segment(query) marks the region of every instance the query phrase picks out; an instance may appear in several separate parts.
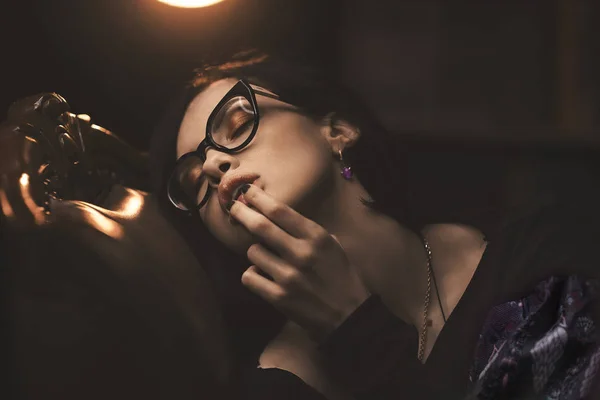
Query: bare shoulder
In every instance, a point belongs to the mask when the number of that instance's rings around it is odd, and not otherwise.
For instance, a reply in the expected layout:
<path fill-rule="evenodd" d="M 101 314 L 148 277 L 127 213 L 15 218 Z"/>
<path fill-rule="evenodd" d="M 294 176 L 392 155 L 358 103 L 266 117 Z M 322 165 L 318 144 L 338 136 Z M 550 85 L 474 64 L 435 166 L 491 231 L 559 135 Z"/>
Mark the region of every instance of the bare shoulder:
<path fill-rule="evenodd" d="M 447 317 L 449 316 L 456 306 L 466 290 L 480 264 L 484 253 L 487 247 L 487 243 L 483 232 L 473 226 L 458 224 L 437 224 L 427 227 L 424 231 L 432 250 L 432 268 L 435 274 L 441 299 Z"/>

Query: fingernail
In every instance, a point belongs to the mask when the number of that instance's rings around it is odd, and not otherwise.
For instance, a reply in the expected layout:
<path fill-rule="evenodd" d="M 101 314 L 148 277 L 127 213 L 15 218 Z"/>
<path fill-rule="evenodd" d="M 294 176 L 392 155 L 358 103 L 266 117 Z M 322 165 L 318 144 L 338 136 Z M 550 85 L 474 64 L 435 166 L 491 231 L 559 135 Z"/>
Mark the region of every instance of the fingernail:
<path fill-rule="evenodd" d="M 244 184 L 240 189 L 241 193 L 243 194 L 247 192 L 250 187 L 250 184 L 246 183 L 248 184 Z"/>
<path fill-rule="evenodd" d="M 228 221 L 230 225 L 234 226 L 239 225 L 239 222 L 234 218 L 232 214 L 229 214 L 228 217 Z"/>
<path fill-rule="evenodd" d="M 229 205 L 226 207 L 229 212 L 233 206 L 237 201 L 238 200 L 232 200 L 230 204 L 229 202 Z"/>

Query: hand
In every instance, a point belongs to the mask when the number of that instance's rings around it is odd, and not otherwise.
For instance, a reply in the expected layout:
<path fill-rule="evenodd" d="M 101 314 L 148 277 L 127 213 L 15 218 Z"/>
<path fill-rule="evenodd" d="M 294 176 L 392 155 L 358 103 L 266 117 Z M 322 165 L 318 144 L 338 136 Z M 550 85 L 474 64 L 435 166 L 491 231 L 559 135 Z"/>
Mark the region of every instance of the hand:
<path fill-rule="evenodd" d="M 251 245 L 247 252 L 248 260 L 254 264 L 247 269 L 242 276 L 242 283 L 252 291 L 266 300 L 307 331 L 313 340 L 320 341 L 341 324 L 370 295 L 337 240 L 318 224 L 306 218 L 288 206 L 276 200 L 256 186 L 250 185 L 243 197 L 253 209 L 236 200 L 230 210 L 231 216 L 239 222 L 257 238 L 259 242 Z M 269 275 L 273 280 L 259 274 L 260 270 Z"/>

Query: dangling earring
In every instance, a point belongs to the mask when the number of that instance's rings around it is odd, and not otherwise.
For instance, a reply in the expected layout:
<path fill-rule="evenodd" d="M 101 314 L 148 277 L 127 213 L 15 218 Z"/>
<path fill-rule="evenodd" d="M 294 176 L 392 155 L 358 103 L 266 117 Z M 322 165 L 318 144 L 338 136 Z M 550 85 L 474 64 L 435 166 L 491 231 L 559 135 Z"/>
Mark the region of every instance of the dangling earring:
<path fill-rule="evenodd" d="M 341 174 L 346 180 L 350 180 L 353 176 L 352 171 L 350 166 L 344 162 L 342 153 L 342 149 L 338 150 L 339 155 L 342 168 L 341 169 Z"/>

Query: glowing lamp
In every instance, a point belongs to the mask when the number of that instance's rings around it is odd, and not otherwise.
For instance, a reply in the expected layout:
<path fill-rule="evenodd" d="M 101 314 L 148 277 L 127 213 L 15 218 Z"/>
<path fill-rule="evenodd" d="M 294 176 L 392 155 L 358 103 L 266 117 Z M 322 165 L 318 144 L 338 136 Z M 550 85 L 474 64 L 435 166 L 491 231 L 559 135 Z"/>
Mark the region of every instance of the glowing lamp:
<path fill-rule="evenodd" d="M 158 0 L 159 2 L 167 4 L 173 6 L 184 8 L 196 8 L 209 6 L 223 1 L 224 0 Z"/>

